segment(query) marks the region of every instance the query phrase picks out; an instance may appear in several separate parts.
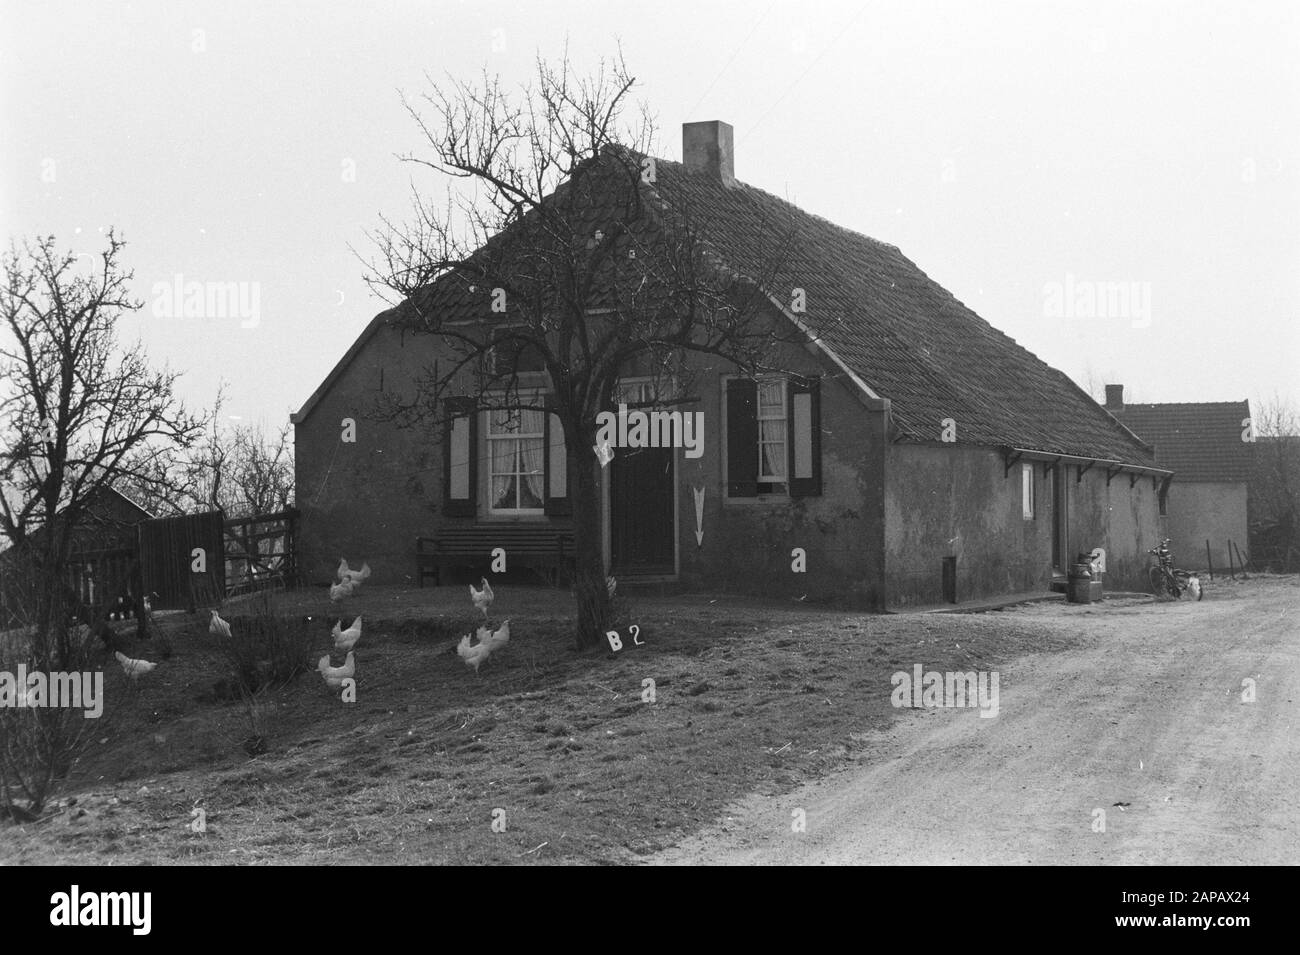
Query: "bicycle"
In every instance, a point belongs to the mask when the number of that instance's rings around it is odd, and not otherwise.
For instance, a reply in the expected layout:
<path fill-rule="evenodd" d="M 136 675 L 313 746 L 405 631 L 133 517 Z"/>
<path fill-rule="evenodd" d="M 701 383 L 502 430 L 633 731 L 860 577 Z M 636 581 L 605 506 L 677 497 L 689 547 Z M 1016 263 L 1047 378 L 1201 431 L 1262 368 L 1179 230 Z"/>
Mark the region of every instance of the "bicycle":
<path fill-rule="evenodd" d="M 1164 539 L 1158 547 L 1150 549 L 1146 552 L 1157 557 L 1158 564 L 1149 568 L 1148 575 L 1151 591 L 1157 598 L 1164 593 L 1174 599 L 1179 599 L 1185 592 L 1189 593 L 1198 601 L 1204 598 L 1204 589 L 1197 573 L 1175 568 L 1173 564 L 1173 556 L 1168 547 L 1171 539 Z"/>

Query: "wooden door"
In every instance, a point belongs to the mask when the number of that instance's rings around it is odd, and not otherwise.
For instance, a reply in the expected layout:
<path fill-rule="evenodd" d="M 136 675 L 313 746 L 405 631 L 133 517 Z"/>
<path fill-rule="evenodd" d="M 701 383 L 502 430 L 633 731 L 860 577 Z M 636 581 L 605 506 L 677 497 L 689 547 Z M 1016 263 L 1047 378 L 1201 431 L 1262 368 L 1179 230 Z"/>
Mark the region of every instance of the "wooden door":
<path fill-rule="evenodd" d="M 671 574 L 675 572 L 674 549 L 675 525 L 673 507 L 674 453 L 672 448 L 619 449 L 610 466 L 610 552 L 612 573 Z"/>

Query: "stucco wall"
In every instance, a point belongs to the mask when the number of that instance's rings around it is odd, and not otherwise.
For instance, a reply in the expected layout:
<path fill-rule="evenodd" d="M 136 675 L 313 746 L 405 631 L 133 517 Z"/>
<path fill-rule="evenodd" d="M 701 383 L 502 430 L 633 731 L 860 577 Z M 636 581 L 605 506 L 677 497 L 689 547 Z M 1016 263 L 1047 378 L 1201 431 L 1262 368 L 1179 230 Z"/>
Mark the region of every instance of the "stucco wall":
<path fill-rule="evenodd" d="M 885 500 L 887 604 L 892 607 L 943 602 L 942 571 L 943 557 L 957 557 L 957 600 L 1047 589 L 1052 578 L 1052 492 L 1041 462 L 1034 462 L 1035 518 L 1023 518 L 1020 462 L 1006 472 L 1001 452 L 959 445 L 890 445 Z M 1147 563 L 1143 552 L 1158 541 L 1158 503 L 1150 479 L 1140 480 L 1130 489 L 1128 475 L 1117 475 L 1107 487 L 1104 469 L 1092 468 L 1077 482 L 1077 468 L 1062 465 L 1068 493 L 1068 555 L 1100 545 L 1107 550 L 1107 586 L 1113 589 L 1140 587 Z"/>
<path fill-rule="evenodd" d="M 425 351 L 431 338 L 406 336 L 404 349 L 400 332 L 385 327 L 378 330 L 305 419 L 295 425 L 296 500 L 301 516 L 298 540 L 300 570 L 306 583 L 322 583 L 331 578 L 341 555 L 355 566 L 363 560 L 370 562 L 375 583 L 400 583 L 414 580 L 414 537 L 432 532 L 442 497 L 441 470 L 442 459 L 431 422 L 407 430 L 368 418 L 379 390 L 382 368 L 384 389 L 407 388 L 430 355 Z M 341 442 L 343 418 L 356 420 L 356 443 Z"/>
<path fill-rule="evenodd" d="M 1231 539 L 1245 555 L 1248 546 L 1247 487 L 1244 483 L 1219 483 L 1215 482 L 1181 483 L 1175 478 L 1170 486 L 1167 499 L 1166 536 L 1170 538 L 1177 565 L 1189 569 L 1205 570 L 1207 561 L 1205 542 L 1210 541 L 1210 555 L 1215 571 L 1228 572 L 1228 543 Z M 1238 562 L 1234 552 L 1233 563 Z"/>
<path fill-rule="evenodd" d="M 884 412 L 869 410 L 823 357 L 790 345 L 771 363 L 789 372 L 821 375 L 823 495 L 799 500 L 725 497 L 725 365 L 699 362 L 692 388 L 705 421 L 704 453 L 696 460 L 675 452 L 680 579 L 689 588 L 755 593 L 871 607 L 942 602 L 942 557 L 958 557 L 958 599 L 1047 588 L 1051 575 L 1051 493 L 1040 462 L 1035 468 L 1037 519 L 1022 518 L 1019 465 L 1004 475 L 1003 458 L 996 450 L 957 445 L 893 445 L 884 440 Z M 434 339 L 380 328 L 296 429 L 297 504 L 300 510 L 299 559 L 306 582 L 328 581 L 340 556 L 370 562 L 376 583 L 414 582 L 414 537 L 435 535 L 442 505 L 442 440 L 432 421 L 407 429 L 369 417 L 380 387 L 410 391 L 414 379 L 431 360 Z M 1143 551 L 1158 541 L 1157 499 L 1149 478 L 1130 486 L 1127 474 L 1115 477 L 1108 488 L 1102 468 L 1091 469 L 1078 484 L 1070 466 L 1069 554 L 1100 544 L 1108 549 L 1110 587 L 1141 587 L 1147 562 Z M 696 547 L 694 488 L 705 488 L 703 547 Z M 341 420 L 355 418 L 356 443 L 341 442 Z M 798 546 L 806 552 L 806 573 L 793 572 L 791 551 Z"/>
<path fill-rule="evenodd" d="M 791 372 L 822 375 L 821 396 L 823 495 L 804 499 L 726 499 L 725 466 L 724 363 L 702 358 L 695 362 L 691 392 L 702 399 L 684 410 L 704 412 L 703 456 L 693 459 L 676 450 L 677 515 L 681 581 L 688 587 L 817 599 L 832 598 L 861 607 L 879 604 L 883 572 L 883 517 L 880 504 L 883 462 L 883 412 L 869 412 L 824 359 L 796 346 L 784 346 L 770 364 Z M 340 556 L 370 562 L 376 583 L 413 581 L 415 536 L 436 534 L 442 505 L 442 440 L 432 423 L 409 429 L 368 419 L 383 374 L 384 387 L 409 392 L 415 375 L 431 360 L 432 337 L 406 335 L 383 327 L 370 339 L 296 430 L 296 484 L 300 512 L 299 556 L 305 581 L 321 583 L 331 576 Z M 694 488 L 705 488 L 703 546 L 696 546 Z M 356 444 L 340 442 L 342 418 L 356 419 Z M 807 572 L 793 573 L 791 550 L 799 546 L 805 550 Z"/>
<path fill-rule="evenodd" d="M 1154 560 L 1145 551 L 1158 545 L 1161 533 L 1157 487 L 1150 477 L 1139 477 L 1133 482 L 1127 473 L 1116 474 L 1108 485 L 1104 467 L 1098 465 L 1087 471 L 1081 481 L 1076 480 L 1077 468 L 1070 466 L 1065 470 L 1069 490 L 1069 556 L 1072 561 L 1076 554 L 1100 546 L 1106 549 L 1106 589 L 1146 592 L 1147 588 L 1147 569 Z"/>
<path fill-rule="evenodd" d="M 726 498 L 724 384 L 720 378 L 701 390 L 707 437 L 703 456 L 695 461 L 679 456 L 679 521 L 681 545 L 681 580 L 689 587 L 815 600 L 832 599 L 843 606 L 881 607 L 883 574 L 883 513 L 881 508 L 884 412 L 868 410 L 834 370 L 799 347 L 787 347 L 772 364 L 795 374 L 821 374 L 822 495 L 803 498 Z M 703 547 L 696 548 L 693 487 L 705 486 Z M 806 556 L 806 572 L 793 572 L 793 548 L 802 548 Z"/>
<path fill-rule="evenodd" d="M 1005 477 L 1002 456 L 994 451 L 958 445 L 929 446 L 905 445 L 890 446 L 885 498 L 887 600 L 890 607 L 943 602 L 942 579 L 943 557 L 957 557 L 957 600 L 1046 588 L 1051 569 L 1050 498 L 1040 465 L 1034 469 L 1039 508 L 1035 520 L 1022 519 L 1020 467 L 1017 463 Z"/>

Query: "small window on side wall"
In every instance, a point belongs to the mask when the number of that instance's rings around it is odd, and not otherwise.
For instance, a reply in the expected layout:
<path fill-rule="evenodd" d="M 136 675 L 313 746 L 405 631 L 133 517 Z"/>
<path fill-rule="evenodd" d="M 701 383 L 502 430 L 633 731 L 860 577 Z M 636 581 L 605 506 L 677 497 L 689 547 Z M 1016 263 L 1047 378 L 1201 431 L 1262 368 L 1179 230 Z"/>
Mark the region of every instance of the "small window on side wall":
<path fill-rule="evenodd" d="M 1022 482 L 1022 515 L 1024 520 L 1034 520 L 1036 516 L 1035 509 L 1035 495 L 1034 466 L 1029 463 L 1024 463 L 1021 468 Z"/>

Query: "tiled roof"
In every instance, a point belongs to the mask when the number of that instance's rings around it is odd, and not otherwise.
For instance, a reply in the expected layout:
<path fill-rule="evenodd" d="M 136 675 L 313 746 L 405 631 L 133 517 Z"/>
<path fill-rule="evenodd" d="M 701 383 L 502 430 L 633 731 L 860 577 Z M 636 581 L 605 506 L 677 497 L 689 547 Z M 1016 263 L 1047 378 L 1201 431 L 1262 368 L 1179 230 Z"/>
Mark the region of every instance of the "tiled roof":
<path fill-rule="evenodd" d="M 1004 445 L 1151 465 L 1151 454 L 1063 373 L 1049 366 L 962 304 L 893 246 L 836 225 L 761 190 L 738 182 L 731 189 L 712 176 L 687 172 L 680 163 L 658 161 L 656 189 L 670 205 L 688 204 L 697 223 L 728 262 L 741 271 L 762 257 L 761 238 L 771 236 L 771 223 L 794 218 L 798 258 L 792 272 L 806 292 L 808 325 L 879 395 L 891 399 L 894 421 L 904 436 L 919 440 L 938 440 L 945 417 L 956 420 L 958 441 L 989 445 Z"/>
<path fill-rule="evenodd" d="M 1116 418 L 1154 448 L 1160 466 L 1173 469 L 1178 482 L 1243 482 L 1249 480 L 1251 464 L 1250 444 L 1242 440 L 1243 422 L 1250 414 L 1248 401 L 1230 402 L 1127 404 L 1114 413 Z"/>
<path fill-rule="evenodd" d="M 958 301 L 894 247 L 836 225 L 771 194 L 739 182 L 727 187 L 717 176 L 688 172 L 682 163 L 656 159 L 656 184 L 643 186 L 664 219 L 685 213 L 723 265 L 748 276 L 764 275 L 777 231 L 794 236 L 785 274 L 806 293 L 806 312 L 797 317 L 873 392 L 892 401 L 893 420 L 903 439 L 938 441 L 946 418 L 955 419 L 957 442 L 1018 448 L 1115 460 L 1134 465 L 1152 466 L 1153 455 L 1064 374 L 1046 364 Z M 420 307 L 448 322 L 486 314 L 489 289 L 456 276 L 435 282 Z M 483 254 L 508 248 L 510 229 L 490 242 Z M 596 229 L 601 217 L 598 200 L 583 207 Z M 790 290 L 768 289 L 787 302 Z M 300 421 L 315 399 L 297 415 Z"/>

